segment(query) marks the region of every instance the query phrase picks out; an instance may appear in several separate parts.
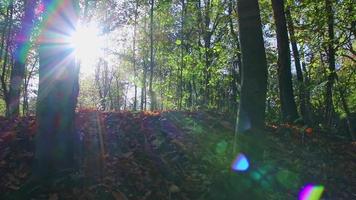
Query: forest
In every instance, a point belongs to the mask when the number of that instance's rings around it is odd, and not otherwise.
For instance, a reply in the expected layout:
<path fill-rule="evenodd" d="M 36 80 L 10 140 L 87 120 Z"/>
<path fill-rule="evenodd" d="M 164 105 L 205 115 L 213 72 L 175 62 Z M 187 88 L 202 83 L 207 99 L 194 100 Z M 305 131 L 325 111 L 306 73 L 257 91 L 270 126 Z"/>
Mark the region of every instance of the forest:
<path fill-rule="evenodd" d="M 344 200 L 356 199 L 356 2 L 352 0 L 0 0 L 0 199 L 146 200 Z"/>

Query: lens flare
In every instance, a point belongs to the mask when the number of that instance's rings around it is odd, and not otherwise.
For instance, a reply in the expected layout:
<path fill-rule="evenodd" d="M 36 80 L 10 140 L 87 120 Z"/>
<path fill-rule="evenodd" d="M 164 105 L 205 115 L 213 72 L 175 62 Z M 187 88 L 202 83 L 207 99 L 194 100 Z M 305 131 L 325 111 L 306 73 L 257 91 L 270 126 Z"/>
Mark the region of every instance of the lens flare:
<path fill-rule="evenodd" d="M 76 32 L 73 33 L 70 39 L 71 44 L 73 45 L 76 51 L 77 57 L 78 55 L 80 59 L 86 59 L 94 57 L 98 54 L 100 49 L 100 45 L 102 42 L 99 37 L 99 30 L 96 26 L 92 25 L 87 25 L 89 26 L 78 26 Z"/>
<path fill-rule="evenodd" d="M 305 185 L 307 186 L 303 187 L 299 194 L 299 200 L 320 200 L 320 199 L 322 195 L 324 190 L 324 186 L 318 185 Z"/>
<path fill-rule="evenodd" d="M 246 157 L 243 153 L 239 153 L 241 154 L 238 154 L 236 158 L 233 162 L 231 166 L 231 169 L 234 171 L 246 171 L 249 167 L 249 163 Z"/>

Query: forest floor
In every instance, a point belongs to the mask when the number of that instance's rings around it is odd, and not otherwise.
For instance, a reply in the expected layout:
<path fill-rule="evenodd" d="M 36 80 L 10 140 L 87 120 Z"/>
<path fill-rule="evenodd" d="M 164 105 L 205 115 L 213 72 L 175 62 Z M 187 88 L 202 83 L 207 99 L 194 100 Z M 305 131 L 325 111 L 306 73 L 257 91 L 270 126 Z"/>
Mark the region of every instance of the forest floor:
<path fill-rule="evenodd" d="M 266 130 L 267 134 L 266 147 L 263 162 L 256 166 L 251 166 L 246 172 L 233 172 L 230 165 L 237 155 L 233 153 L 234 131 L 235 124 L 233 119 L 215 112 L 110 112 L 80 111 L 77 115 L 77 131 L 80 136 L 78 161 L 81 168 L 74 173 L 58 178 L 51 187 L 33 185 L 24 195 L 23 187 L 31 176 L 31 167 L 34 154 L 34 136 L 36 129 L 34 117 L 21 118 L 11 121 L 0 118 L 0 199 L 16 199 L 21 193 L 28 199 L 46 199 L 50 200 L 69 199 L 158 200 L 211 200 L 298 199 L 299 190 L 307 184 L 323 185 L 325 189 L 322 199 L 350 200 L 356 198 L 356 144 L 325 132 L 287 124 L 279 125 L 269 125 Z"/>

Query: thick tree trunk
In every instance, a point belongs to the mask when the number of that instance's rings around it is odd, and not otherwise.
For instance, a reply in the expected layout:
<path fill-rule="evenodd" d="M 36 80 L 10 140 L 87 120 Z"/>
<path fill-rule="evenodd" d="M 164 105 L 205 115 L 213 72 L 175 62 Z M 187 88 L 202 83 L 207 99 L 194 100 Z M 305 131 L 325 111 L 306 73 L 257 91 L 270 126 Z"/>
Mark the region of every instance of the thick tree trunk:
<path fill-rule="evenodd" d="M 51 9 L 56 0 L 43 0 L 45 8 L 44 27 L 41 33 L 40 37 L 39 56 L 40 60 L 39 73 L 39 85 L 37 106 L 38 133 L 36 137 L 35 168 L 35 175 L 43 179 L 51 178 L 60 171 L 70 169 L 74 167 L 74 144 L 76 137 L 74 124 L 75 116 L 75 110 L 79 88 L 78 83 L 78 78 L 79 68 L 76 63 L 74 55 L 74 50 L 68 42 L 68 35 L 73 32 L 77 22 L 77 14 L 79 5 L 77 0 L 64 0 L 59 3 L 55 9 Z"/>
<path fill-rule="evenodd" d="M 326 11 L 328 22 L 328 35 L 329 39 L 328 44 L 328 61 L 329 67 L 328 78 L 326 86 L 326 90 L 325 105 L 326 105 L 325 112 L 325 123 L 327 127 L 330 127 L 332 123 L 332 119 L 334 114 L 333 97 L 333 87 L 335 79 L 335 59 L 334 38 L 334 18 L 332 1 L 330 0 L 325 0 Z"/>
<path fill-rule="evenodd" d="M 298 115 L 296 105 L 294 98 L 292 82 L 291 67 L 290 54 L 288 34 L 284 9 L 284 0 L 272 0 L 272 5 L 276 27 L 277 40 L 278 54 L 278 69 L 279 89 L 281 105 L 282 119 L 288 122 L 292 122 L 298 118 Z"/>
<path fill-rule="evenodd" d="M 266 138 L 264 132 L 266 96 L 267 90 L 267 65 L 263 38 L 258 0 L 238 0 L 239 26 L 239 30 L 242 59 L 242 70 L 241 91 L 239 108 L 235 136 L 235 142 L 237 139 L 237 133 L 243 133 L 239 135 L 240 152 L 241 151 L 249 156 L 251 166 L 261 162 L 263 158 Z M 255 197 L 251 196 L 252 199 L 261 199 L 261 197 Z M 236 146 L 234 146 L 234 153 L 236 149 Z"/>
<path fill-rule="evenodd" d="M 238 0 L 239 26 L 239 30 L 242 59 L 242 80 L 240 102 L 238 117 L 238 132 L 244 132 L 250 130 L 260 130 L 264 128 L 265 116 L 265 106 L 267 87 L 267 65 L 265 51 L 260 18 L 258 2 L 257 0 Z"/>
<path fill-rule="evenodd" d="M 15 64 L 11 72 L 10 82 L 9 97 L 9 103 L 10 101 L 9 110 L 9 117 L 16 117 L 19 115 L 19 111 L 21 88 L 23 82 L 25 74 L 25 65 L 28 51 L 30 47 L 30 39 L 32 31 L 31 30 L 33 26 L 34 15 L 34 11 L 36 2 L 35 0 L 29 0 L 25 2 L 25 12 L 21 23 L 21 27 L 15 38 L 16 45 L 15 54 Z"/>

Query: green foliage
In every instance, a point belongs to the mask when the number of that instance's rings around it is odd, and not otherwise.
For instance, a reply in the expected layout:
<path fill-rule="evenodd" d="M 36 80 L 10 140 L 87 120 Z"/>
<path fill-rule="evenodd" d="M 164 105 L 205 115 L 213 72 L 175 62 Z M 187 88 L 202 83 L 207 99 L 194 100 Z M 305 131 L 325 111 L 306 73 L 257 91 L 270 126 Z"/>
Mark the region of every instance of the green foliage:
<path fill-rule="evenodd" d="M 0 100 L 0 116 L 5 116 L 6 108 L 5 102 L 1 99 Z"/>

